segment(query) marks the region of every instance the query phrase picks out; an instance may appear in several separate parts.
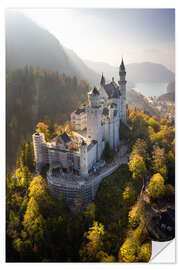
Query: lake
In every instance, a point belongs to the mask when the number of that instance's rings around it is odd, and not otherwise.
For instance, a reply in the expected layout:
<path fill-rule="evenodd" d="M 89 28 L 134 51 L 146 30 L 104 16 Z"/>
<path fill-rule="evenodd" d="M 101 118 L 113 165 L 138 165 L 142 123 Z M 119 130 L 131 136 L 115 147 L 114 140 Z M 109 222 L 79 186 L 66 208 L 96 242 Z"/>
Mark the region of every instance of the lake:
<path fill-rule="evenodd" d="M 167 87 L 168 83 L 136 83 L 135 87 L 133 88 L 132 89 L 144 95 L 145 96 L 159 96 L 163 94 L 167 93 Z"/>

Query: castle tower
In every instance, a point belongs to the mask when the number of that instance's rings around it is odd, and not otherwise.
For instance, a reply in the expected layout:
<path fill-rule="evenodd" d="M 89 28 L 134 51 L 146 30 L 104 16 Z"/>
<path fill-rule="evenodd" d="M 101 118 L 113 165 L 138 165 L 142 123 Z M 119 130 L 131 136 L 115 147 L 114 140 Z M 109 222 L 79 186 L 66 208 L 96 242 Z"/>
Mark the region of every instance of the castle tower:
<path fill-rule="evenodd" d="M 86 177 L 88 177 L 88 157 L 87 148 L 87 144 L 83 141 L 80 147 L 80 172 L 81 176 Z"/>
<path fill-rule="evenodd" d="M 104 86 L 105 84 L 105 79 L 102 72 L 102 75 L 100 85 Z"/>
<path fill-rule="evenodd" d="M 89 101 L 89 105 L 86 110 L 87 112 L 87 139 L 92 140 L 96 140 L 97 142 L 97 154 L 96 159 L 99 160 L 101 156 L 102 152 L 102 127 L 101 123 L 102 119 L 102 110 L 100 104 L 100 95 L 99 91 L 95 88 L 90 92 L 88 94 Z"/>
<path fill-rule="evenodd" d="M 119 83 L 119 87 L 121 95 L 121 107 L 120 118 L 125 124 L 126 122 L 126 82 L 127 84 L 126 79 L 126 73 L 124 63 L 122 58 L 121 66 L 120 64 L 119 72 L 120 80 L 117 82 Z"/>
<path fill-rule="evenodd" d="M 45 146 L 45 142 L 46 144 L 44 133 L 39 133 L 37 132 L 32 135 L 33 141 L 34 153 L 36 165 L 36 169 L 39 170 L 41 169 L 41 167 L 49 162 L 48 157 L 48 151 L 46 147 Z"/>

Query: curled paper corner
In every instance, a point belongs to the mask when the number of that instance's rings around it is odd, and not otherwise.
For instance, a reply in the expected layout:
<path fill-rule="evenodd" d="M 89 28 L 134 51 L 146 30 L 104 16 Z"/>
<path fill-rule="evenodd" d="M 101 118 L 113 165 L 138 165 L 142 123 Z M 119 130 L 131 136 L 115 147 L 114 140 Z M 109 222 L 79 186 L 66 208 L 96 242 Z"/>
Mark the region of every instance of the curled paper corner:
<path fill-rule="evenodd" d="M 172 240 L 167 242 L 157 242 L 153 241 L 152 244 L 152 255 L 150 260 L 149 263 L 176 263 L 175 245 L 175 239 Z"/>

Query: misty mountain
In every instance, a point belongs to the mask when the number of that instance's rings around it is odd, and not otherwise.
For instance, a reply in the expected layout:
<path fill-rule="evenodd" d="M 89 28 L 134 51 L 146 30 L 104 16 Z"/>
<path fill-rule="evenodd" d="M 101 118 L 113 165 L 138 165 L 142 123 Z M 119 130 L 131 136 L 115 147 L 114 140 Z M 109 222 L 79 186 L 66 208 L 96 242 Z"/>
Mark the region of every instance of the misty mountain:
<path fill-rule="evenodd" d="M 135 108 L 138 110 L 145 111 L 149 113 L 151 115 L 159 115 L 159 114 L 158 110 L 149 103 L 142 94 L 138 93 L 134 90 L 130 89 L 127 89 L 127 101 L 128 107 Z"/>
<path fill-rule="evenodd" d="M 175 102 L 175 81 L 172 81 L 168 84 L 167 89 L 167 93 L 163 94 L 164 95 L 159 96 L 158 100 L 160 101 L 171 102 Z"/>
<path fill-rule="evenodd" d="M 153 82 L 163 83 L 161 82 L 168 83 L 174 80 L 175 74 L 169 70 L 164 66 L 163 65 L 149 62 L 146 62 L 142 63 L 135 63 L 126 65 L 127 77 L 127 81 L 129 81 L 135 83 L 155 83 Z M 119 67 L 116 67 L 103 62 L 95 62 L 87 60 L 83 61 L 92 69 L 96 72 L 100 74 L 104 71 L 104 75 L 109 81 L 114 76 L 115 80 L 118 80 L 119 73 Z"/>
<path fill-rule="evenodd" d="M 63 73 L 70 76 L 75 76 L 79 79 L 88 80 L 92 85 L 96 84 L 100 77 L 99 75 L 88 67 L 83 62 L 76 54 L 69 50 L 64 48 L 58 40 L 50 33 L 45 29 L 41 27 L 35 23 L 29 18 L 25 16 L 21 13 L 16 11 L 6 11 L 6 64 L 7 70 L 12 70 L 18 68 L 22 68 L 27 65 L 33 67 L 37 67 L 48 70 L 57 71 L 62 74 Z"/>
<path fill-rule="evenodd" d="M 168 84 L 167 89 L 167 93 L 175 93 L 175 81 L 172 81 Z"/>
<path fill-rule="evenodd" d="M 164 102 L 170 102 L 174 103 L 175 101 L 175 92 L 170 92 L 165 94 L 164 94 L 158 97 L 158 100 Z"/>

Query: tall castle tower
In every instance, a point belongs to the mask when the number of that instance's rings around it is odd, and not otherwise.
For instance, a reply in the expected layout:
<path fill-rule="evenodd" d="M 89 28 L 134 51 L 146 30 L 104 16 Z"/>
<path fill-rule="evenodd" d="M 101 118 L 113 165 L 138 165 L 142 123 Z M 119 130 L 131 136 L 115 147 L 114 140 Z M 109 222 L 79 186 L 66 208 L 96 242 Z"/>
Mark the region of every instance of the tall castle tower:
<path fill-rule="evenodd" d="M 85 177 L 88 177 L 88 158 L 87 149 L 87 145 L 83 140 L 82 143 L 80 147 L 80 174 Z"/>
<path fill-rule="evenodd" d="M 86 110 L 87 112 L 87 138 L 90 140 L 96 140 L 97 142 L 97 152 L 96 159 L 99 160 L 101 156 L 102 152 L 102 127 L 101 123 L 102 117 L 102 110 L 100 104 L 100 95 L 99 91 L 95 88 L 90 92 L 88 93 L 89 103 L 89 105 Z"/>
<path fill-rule="evenodd" d="M 121 66 L 120 64 L 119 72 L 120 80 L 118 81 L 119 85 L 119 87 L 121 95 L 121 105 L 120 120 L 122 120 L 125 124 L 126 122 L 126 82 L 127 84 L 126 77 L 126 73 L 124 63 L 122 58 Z"/>
<path fill-rule="evenodd" d="M 48 152 L 47 148 L 43 145 L 46 143 L 44 134 L 36 132 L 32 135 L 33 141 L 34 152 L 36 164 L 36 169 L 39 170 L 43 165 L 48 164 L 49 161 L 48 156 Z"/>

